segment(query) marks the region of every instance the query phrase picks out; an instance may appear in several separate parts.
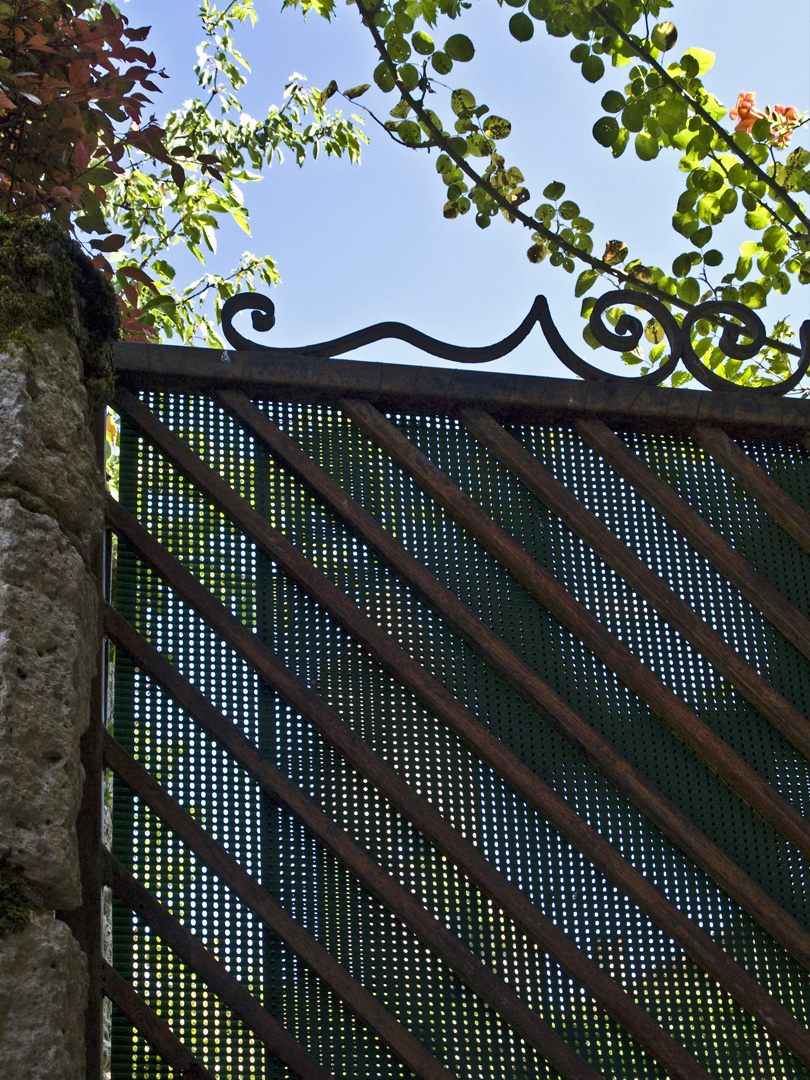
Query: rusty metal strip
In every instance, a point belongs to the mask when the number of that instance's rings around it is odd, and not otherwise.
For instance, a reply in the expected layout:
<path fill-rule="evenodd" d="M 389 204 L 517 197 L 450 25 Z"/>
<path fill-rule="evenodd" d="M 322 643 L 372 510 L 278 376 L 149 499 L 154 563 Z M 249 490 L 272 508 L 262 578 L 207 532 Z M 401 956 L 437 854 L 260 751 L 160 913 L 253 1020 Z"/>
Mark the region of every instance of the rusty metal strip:
<path fill-rule="evenodd" d="M 801 652 L 810 659 L 810 622 L 797 612 L 771 584 L 757 571 L 683 499 L 644 462 L 639 458 L 604 424 L 598 421 L 577 421 L 573 429 L 590 445 L 652 505 L 684 537 L 755 607 Z M 795 748 L 806 756 L 810 756 L 805 722 L 797 727 L 795 723 L 795 709 L 786 712 L 777 708 L 762 708 L 761 712 Z"/>
<path fill-rule="evenodd" d="M 413 930 L 467 985 L 568 1080 L 598 1080 L 602 1075 L 586 1063 L 555 1031 L 525 1005 L 518 995 L 460 942 L 444 925 L 420 904 L 409 891 L 379 865 L 303 791 L 266 758 L 246 736 L 171 666 L 158 651 L 113 609 L 108 606 L 104 620 L 109 637 L 153 680 L 163 686 L 184 711 L 195 718 L 257 781 L 264 792 L 299 818 L 311 834 L 349 869 L 361 884 Z M 161 813 L 152 796 L 157 785 L 149 784 L 140 767 L 122 757 L 124 752 L 116 746 L 111 763 L 126 761 L 127 783 Z M 166 795 L 161 795 L 161 805 L 165 805 Z"/>
<path fill-rule="evenodd" d="M 700 446 L 717 460 L 741 485 L 806 552 L 810 553 L 810 515 L 775 481 L 721 429 L 705 424 L 695 426 L 693 436 Z"/>
<path fill-rule="evenodd" d="M 581 416 L 594 417 L 616 425 L 642 426 L 644 430 L 688 433 L 697 422 L 718 424 L 733 434 L 762 437 L 799 438 L 810 430 L 810 413 L 807 402 L 777 396 L 753 400 L 744 394 L 718 391 L 706 392 L 637 385 L 633 379 L 612 383 L 587 383 L 566 379 L 361 361 L 283 355 L 270 350 L 260 353 L 118 341 L 114 348 L 118 383 L 139 390 L 163 390 L 205 394 L 216 388 L 241 390 L 269 400 L 335 404 L 340 397 L 349 396 L 371 400 L 380 407 L 445 414 L 464 407 L 481 407 L 505 421 L 539 423 L 570 423 Z"/>
<path fill-rule="evenodd" d="M 421 798 L 292 673 L 116 502 L 108 497 L 106 510 L 111 524 L 137 555 L 143 558 L 252 665 L 267 684 L 276 690 L 302 715 L 407 818 L 513 918 L 516 924 L 537 942 L 646 1048 L 653 1052 L 648 1034 L 620 1019 L 617 1012 L 629 1009 L 623 990 L 611 982 L 611 997 L 604 1000 L 594 980 L 596 966 L 545 918 L 425 801 Z M 651 916 L 682 948 L 799 1059 L 810 1066 L 810 1034 L 797 1020 L 705 934 L 700 927 L 671 904 L 653 885 L 475 720 L 471 735 L 487 749 L 482 753 L 515 790 Z M 659 1028 L 653 1034 L 661 1061 L 661 1041 L 683 1051 Z M 643 1024 L 652 1019 L 642 1012 Z"/>
<path fill-rule="evenodd" d="M 810 934 L 649 781 L 558 695 L 450 590 L 416 559 L 322 468 L 243 394 L 225 390 L 213 396 L 280 461 L 388 565 L 411 583 L 441 616 L 502 679 L 624 793 L 656 825 L 693 860 L 804 967 L 810 971 Z"/>
<path fill-rule="evenodd" d="M 454 1080 L 454 1074 L 447 1069 L 360 983 L 313 937 L 218 843 L 209 836 L 186 810 L 166 793 L 160 786 L 109 734 L 105 732 L 104 751 L 106 763 L 127 785 L 159 815 L 164 822 L 231 891 L 257 915 L 270 930 L 304 961 L 326 986 L 330 987 L 368 1028 L 375 1033 L 420 1080 Z M 599 1076 L 589 1072 L 587 1077 Z"/>
<path fill-rule="evenodd" d="M 110 965 L 102 962 L 102 987 L 106 995 L 168 1065 L 177 1072 L 180 1080 L 217 1080 L 216 1075 L 205 1068 L 191 1052 L 174 1034 L 171 1029 Z"/>
<path fill-rule="evenodd" d="M 107 708 L 108 648 L 100 632 L 97 641 L 97 662 L 90 689 L 89 725 L 81 737 L 80 750 L 84 779 L 76 823 L 82 902 L 80 908 L 57 913 L 71 929 L 86 957 L 88 980 L 87 1006 L 84 1017 L 85 1033 L 84 1042 L 86 1075 L 97 1080 L 101 1077 L 103 1069 L 103 1006 L 101 980 L 104 945 L 103 902 L 99 855 L 103 832 L 104 801 L 101 733 L 106 721 Z M 109 591 L 112 558 L 112 537 L 106 530 L 90 556 L 90 570 L 96 585 L 100 605 Z M 99 476 L 103 476 L 106 457 L 106 407 L 99 407 L 93 418 L 94 449 Z"/>
<path fill-rule="evenodd" d="M 227 970 L 200 941 L 187 931 L 171 914 L 105 847 L 101 852 L 106 882 L 117 896 L 153 929 L 160 937 L 217 995 L 222 1001 L 252 1029 L 274 1056 L 287 1065 L 300 1080 L 337 1080 L 334 1076 L 291 1036 Z"/>
<path fill-rule="evenodd" d="M 574 532 L 583 539 L 699 651 L 710 660 L 715 667 L 753 706 L 770 719 L 779 717 L 781 724 L 791 729 L 793 746 L 810 759 L 810 722 L 749 664 L 738 653 L 627 546 L 614 534 L 510 434 L 481 410 L 466 410 L 461 415 L 466 427 L 496 457 L 522 480 L 526 486 Z M 796 635 L 805 639 L 804 649 L 810 654 L 810 622 L 783 600 L 782 607 L 789 612 Z"/>
<path fill-rule="evenodd" d="M 557 620 L 575 634 L 635 692 L 719 776 L 773 828 L 810 859 L 810 825 L 790 803 L 773 789 L 690 709 L 549 574 L 535 562 L 519 544 L 422 454 L 400 431 L 367 402 L 343 400 L 341 407 L 370 439 L 418 479 L 419 483 L 525 587 Z"/>

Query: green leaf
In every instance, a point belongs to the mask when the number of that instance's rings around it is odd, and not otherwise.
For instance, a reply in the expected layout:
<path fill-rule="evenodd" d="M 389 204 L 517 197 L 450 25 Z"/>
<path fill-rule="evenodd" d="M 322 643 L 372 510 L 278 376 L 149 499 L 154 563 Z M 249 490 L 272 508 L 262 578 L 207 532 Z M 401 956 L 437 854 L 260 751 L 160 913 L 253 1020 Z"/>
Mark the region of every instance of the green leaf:
<path fill-rule="evenodd" d="M 766 304 L 766 293 L 762 286 L 756 282 L 746 282 L 741 287 L 739 291 L 740 300 L 747 306 L 755 309 L 764 307 Z"/>
<path fill-rule="evenodd" d="M 642 160 L 647 161 L 654 159 L 658 154 L 660 150 L 660 145 L 657 139 L 653 138 L 648 132 L 640 132 L 635 139 L 635 148 L 637 156 Z"/>
<path fill-rule="evenodd" d="M 453 60 L 444 52 L 434 52 L 431 58 L 431 65 L 438 74 L 445 75 L 451 71 L 453 66 Z"/>
<path fill-rule="evenodd" d="M 604 116 L 597 120 L 592 129 L 593 135 L 597 142 L 606 147 L 612 146 L 619 134 L 620 126 L 617 120 L 611 116 Z"/>
<path fill-rule="evenodd" d="M 576 63 L 581 64 L 590 56 L 591 52 L 589 45 L 585 43 L 579 43 L 571 50 L 570 57 Z"/>
<path fill-rule="evenodd" d="M 414 50 L 421 55 L 431 55 L 435 48 L 433 40 L 429 35 L 422 31 L 419 31 L 413 35 L 411 40 Z"/>
<path fill-rule="evenodd" d="M 362 95 L 370 88 L 370 84 L 361 84 L 343 92 L 343 96 L 350 100 L 354 100 Z"/>
<path fill-rule="evenodd" d="M 582 75 L 589 82 L 594 83 L 598 81 L 603 77 L 605 70 L 604 63 L 600 57 L 592 54 L 582 63 Z"/>
<path fill-rule="evenodd" d="M 700 297 L 700 285 L 696 278 L 686 278 L 678 283 L 678 295 L 680 299 L 689 304 L 696 304 Z"/>
<path fill-rule="evenodd" d="M 697 205 L 697 212 L 700 219 L 705 223 L 711 225 L 717 224 L 724 216 L 720 203 L 719 197 L 715 194 L 705 194 L 699 201 Z"/>
<path fill-rule="evenodd" d="M 458 116 L 462 116 L 466 114 L 470 114 L 475 108 L 476 103 L 473 94 L 468 90 L 462 88 L 458 88 L 451 93 L 451 107 L 454 113 Z"/>
<path fill-rule="evenodd" d="M 757 206 L 745 214 L 745 222 L 748 227 L 754 230 L 761 230 L 766 228 L 771 224 L 772 218 L 771 214 L 765 207 Z"/>
<path fill-rule="evenodd" d="M 393 76 L 385 63 L 381 62 L 375 69 L 373 75 L 374 82 L 383 92 L 388 93 L 394 89 L 395 83 Z"/>
<path fill-rule="evenodd" d="M 589 290 L 591 286 L 595 283 L 599 275 L 595 270 L 587 269 L 579 275 L 575 285 L 575 296 L 579 297 Z"/>
<path fill-rule="evenodd" d="M 528 41 L 533 37 L 534 31 L 534 25 L 530 17 L 523 12 L 519 12 L 512 17 L 509 22 L 509 26 L 510 32 L 515 39 L 522 42 Z"/>
<path fill-rule="evenodd" d="M 511 132 L 511 123 L 507 120 L 498 116 L 492 115 L 485 120 L 483 127 L 483 132 L 490 138 L 496 140 L 502 140 L 509 136 Z"/>
<path fill-rule="evenodd" d="M 715 54 L 706 50 L 695 48 L 691 48 L 685 51 L 684 57 L 688 57 L 697 62 L 697 68 L 694 74 L 699 75 L 704 74 L 711 69 L 715 61 Z M 687 71 L 687 67 L 682 57 L 681 65 Z M 693 65 L 689 65 L 690 70 Z M 694 78 L 694 75 L 689 76 Z"/>
<path fill-rule="evenodd" d="M 406 63 L 399 68 L 399 78 L 403 85 L 409 90 L 413 90 L 418 86 L 420 79 L 420 74 L 417 68 L 413 64 Z"/>
<path fill-rule="evenodd" d="M 405 143 L 409 145 L 418 145 L 421 141 L 421 131 L 417 123 L 410 121 L 403 121 L 399 126 L 397 132 L 400 139 Z"/>
<path fill-rule="evenodd" d="M 693 231 L 689 237 L 691 243 L 698 247 L 703 247 L 711 238 L 713 234 L 712 226 L 707 225 L 694 231 Z"/>
<path fill-rule="evenodd" d="M 560 182 L 552 182 L 543 190 L 543 195 L 548 199 L 557 200 L 565 193 L 565 184 Z"/>
<path fill-rule="evenodd" d="M 460 62 L 467 62 L 471 61 L 475 53 L 474 45 L 470 39 L 462 34 L 456 34 L 447 39 L 444 47 L 444 51 L 452 60 Z"/>
<path fill-rule="evenodd" d="M 580 212 L 579 206 L 574 201 L 567 200 L 559 205 L 558 212 L 561 218 L 568 220 L 575 218 Z"/>
<path fill-rule="evenodd" d="M 770 138 L 771 132 L 771 127 L 770 123 L 764 116 L 756 120 L 751 129 L 751 133 L 754 139 L 758 142 L 765 142 Z"/>
<path fill-rule="evenodd" d="M 621 127 L 616 138 L 611 146 L 613 158 L 619 158 L 624 152 L 628 144 L 630 134 L 627 128 Z"/>
<path fill-rule="evenodd" d="M 608 113 L 618 113 L 625 107 L 625 99 L 623 95 L 615 90 L 611 90 L 604 95 L 601 102 L 602 108 Z"/>
<path fill-rule="evenodd" d="M 723 191 L 720 195 L 720 206 L 725 214 L 729 214 L 736 208 L 738 201 L 738 193 L 734 190 L 730 188 Z"/>
<path fill-rule="evenodd" d="M 766 251 L 773 252 L 787 252 L 789 248 L 789 238 L 787 232 L 782 226 L 772 225 L 765 230 L 762 239 L 762 244 Z"/>
<path fill-rule="evenodd" d="M 632 132 L 639 132 L 643 129 L 646 116 L 648 111 L 643 103 L 635 101 L 630 101 L 623 111 L 621 119 L 622 125 Z"/>

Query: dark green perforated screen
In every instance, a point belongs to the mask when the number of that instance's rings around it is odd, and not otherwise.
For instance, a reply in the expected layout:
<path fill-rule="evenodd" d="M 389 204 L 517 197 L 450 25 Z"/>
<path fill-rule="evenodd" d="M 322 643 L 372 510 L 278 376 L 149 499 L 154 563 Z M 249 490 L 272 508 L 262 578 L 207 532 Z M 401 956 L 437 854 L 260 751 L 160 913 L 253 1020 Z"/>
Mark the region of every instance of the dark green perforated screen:
<path fill-rule="evenodd" d="M 149 531 L 574 941 L 717 1078 L 740 1080 L 806 1077 L 810 1075 L 628 898 L 449 732 L 168 463 L 124 426 L 121 454 L 121 501 Z M 810 1004 L 808 977 L 769 936 L 483 663 L 431 608 L 212 401 L 201 397 L 146 394 L 148 406 L 358 605 L 805 1025 Z M 459 1077 L 528 1080 L 557 1074 L 366 891 L 287 812 L 268 804 L 252 779 L 155 684 L 120 654 L 116 659 L 115 736 L 292 915 Z M 400 468 L 332 406 L 261 403 L 265 412 L 563 697 L 801 923 L 810 927 L 805 860 L 684 746 L 643 701 L 537 602 Z M 664 1080 L 662 1068 L 498 908 L 293 712 L 210 627 L 121 542 L 118 551 L 116 606 L 177 668 L 605 1077 Z M 808 765 L 702 656 L 451 418 L 392 414 L 393 423 L 799 810 L 809 810 Z M 364 1080 L 410 1076 L 378 1039 L 121 783 L 115 784 L 114 853 L 336 1077 Z M 570 430 L 527 425 L 512 433 L 798 708 L 810 707 L 809 664 L 641 497 Z M 197 1056 L 221 1077 L 286 1077 L 289 1073 L 150 930 L 116 901 L 113 962 Z M 810 559 L 690 442 L 667 436 L 627 435 L 626 442 L 805 613 L 810 613 Z M 150 1080 L 172 1074 L 117 1012 L 112 1033 L 112 1080 Z M 759 446 L 746 448 L 810 510 L 810 466 L 798 451 Z"/>

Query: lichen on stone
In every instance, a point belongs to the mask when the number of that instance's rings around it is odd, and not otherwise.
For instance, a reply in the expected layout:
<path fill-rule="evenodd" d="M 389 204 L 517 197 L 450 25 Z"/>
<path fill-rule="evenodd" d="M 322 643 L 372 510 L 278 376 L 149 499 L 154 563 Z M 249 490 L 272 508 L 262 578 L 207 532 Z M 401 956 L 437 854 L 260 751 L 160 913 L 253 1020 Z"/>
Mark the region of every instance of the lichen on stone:
<path fill-rule="evenodd" d="M 28 889 L 20 872 L 8 864 L 7 857 L 0 860 L 0 940 L 24 929 L 30 921 L 30 912 L 33 906 Z"/>
<path fill-rule="evenodd" d="M 66 326 L 75 334 L 82 357 L 85 383 L 93 405 L 110 398 L 114 385 L 112 344 L 119 334 L 119 310 L 114 289 L 84 254 L 78 244 L 53 223 L 39 218 L 0 216 L 0 345 L 11 342 L 28 347 L 30 332 Z"/>

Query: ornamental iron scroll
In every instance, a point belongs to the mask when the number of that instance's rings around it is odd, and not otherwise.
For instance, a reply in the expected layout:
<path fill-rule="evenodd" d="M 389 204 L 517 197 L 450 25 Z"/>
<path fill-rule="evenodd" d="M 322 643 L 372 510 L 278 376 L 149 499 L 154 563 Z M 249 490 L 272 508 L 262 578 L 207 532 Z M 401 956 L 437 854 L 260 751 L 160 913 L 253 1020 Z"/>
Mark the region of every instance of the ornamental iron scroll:
<path fill-rule="evenodd" d="M 718 346 L 727 358 L 743 361 L 752 360 L 764 345 L 782 345 L 766 337 L 763 322 L 749 307 L 737 302 L 714 300 L 695 305 L 679 324 L 661 300 L 628 289 L 605 292 L 594 304 L 589 319 L 589 328 L 599 344 L 615 352 L 632 352 L 642 340 L 645 328 L 636 316 L 623 312 L 612 329 L 603 320 L 608 309 L 630 304 L 647 312 L 659 323 L 669 346 L 669 358 L 657 368 L 640 376 L 607 373 L 580 358 L 564 341 L 552 319 L 546 297 L 537 295 L 527 316 L 511 334 L 490 346 L 468 347 L 441 342 L 406 324 L 392 321 L 377 323 L 353 333 L 326 341 L 297 348 L 275 348 L 248 340 L 233 327 L 233 319 L 240 311 L 251 310 L 253 329 L 263 334 L 275 325 L 275 306 L 268 297 L 253 292 L 233 296 L 224 303 L 222 311 L 223 332 L 230 345 L 238 351 L 264 351 L 324 358 L 333 357 L 381 340 L 398 339 L 441 359 L 468 364 L 479 364 L 501 358 L 519 346 L 538 323 L 552 351 L 567 368 L 583 380 L 609 382 L 633 380 L 638 383 L 659 384 L 671 376 L 681 361 L 689 373 L 708 389 L 784 394 L 795 388 L 810 368 L 810 320 L 804 320 L 800 329 L 800 354 L 797 369 L 778 383 L 756 387 L 741 386 L 715 373 L 702 362 L 692 346 L 691 331 L 698 320 L 706 319 L 723 328 Z"/>

